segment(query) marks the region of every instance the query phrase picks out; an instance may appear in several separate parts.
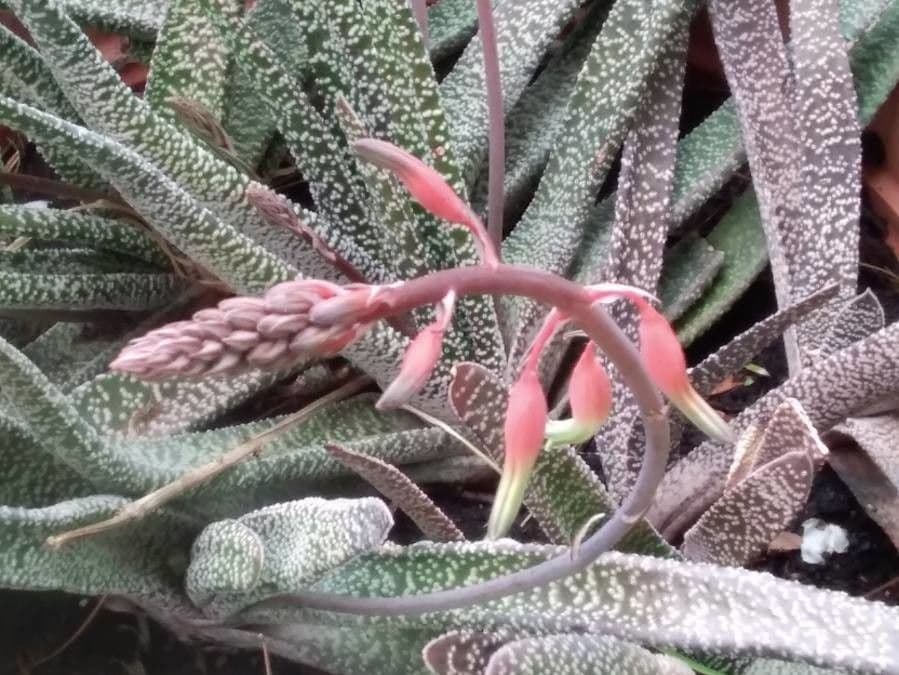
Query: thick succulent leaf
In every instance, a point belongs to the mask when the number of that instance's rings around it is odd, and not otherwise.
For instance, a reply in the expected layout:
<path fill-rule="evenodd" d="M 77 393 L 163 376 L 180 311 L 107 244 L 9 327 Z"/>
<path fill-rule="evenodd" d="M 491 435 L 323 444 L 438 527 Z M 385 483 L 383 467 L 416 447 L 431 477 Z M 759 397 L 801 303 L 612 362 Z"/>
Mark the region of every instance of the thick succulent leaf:
<path fill-rule="evenodd" d="M 689 675 L 694 672 L 686 664 L 671 657 L 653 653 L 637 645 L 610 637 L 574 634 L 568 634 L 520 640 L 507 644 L 494 653 L 483 675 L 541 675 L 550 672 L 566 675 Z"/>
<path fill-rule="evenodd" d="M 682 316 L 676 325 L 679 340 L 685 346 L 691 343 L 719 319 L 748 288 L 768 263 L 768 255 L 754 194 L 750 191 L 738 199 L 721 221 L 706 237 L 709 244 L 724 254 L 724 263 L 719 271 L 715 282 L 699 301 Z"/>
<path fill-rule="evenodd" d="M 482 675 L 492 655 L 509 640 L 501 634 L 460 631 L 452 631 L 429 642 L 421 652 L 429 670 L 436 675 Z"/>
<path fill-rule="evenodd" d="M 261 371 L 253 371 L 236 376 L 208 378 L 197 380 L 154 382 L 144 382 L 127 375 L 104 373 L 71 391 L 72 403 L 90 424 L 103 435 L 126 437 L 162 435 L 195 428 L 211 421 L 275 382 L 286 373 L 273 373 Z"/>
<path fill-rule="evenodd" d="M 588 630 L 651 646 L 724 653 L 734 656 L 763 655 L 867 672 L 891 672 L 899 661 L 899 610 L 832 591 L 816 589 L 756 572 L 609 552 L 588 569 L 569 578 L 526 592 L 461 610 L 427 614 L 420 617 L 366 618 L 297 609 L 261 611 L 246 618 L 277 622 L 313 620 L 341 625 L 375 625 L 399 628 L 428 627 L 436 631 L 454 630 L 485 631 L 512 629 L 539 635 Z M 362 555 L 328 574 L 311 588 L 315 591 L 357 596 L 402 596 L 461 586 L 527 567 L 566 550 L 558 547 L 518 544 L 507 540 L 494 543 L 464 544 L 418 544 L 406 548 L 384 547 L 380 552 Z"/>
<path fill-rule="evenodd" d="M 107 490 L 132 490 L 138 481 L 139 468 L 108 446 L 82 417 L 66 396 L 55 386 L 20 352 L 4 341 L 0 339 L 0 371 L 2 386 L 0 392 L 8 404 L 22 419 L 31 433 L 37 436 L 48 452 L 92 484 Z"/>
<path fill-rule="evenodd" d="M 429 49 L 432 59 L 441 60 L 461 50 L 477 30 L 477 12 L 475 4 L 467 0 L 443 0 L 429 9 Z"/>
<path fill-rule="evenodd" d="M 158 37 L 152 60 L 144 98 L 159 115 L 174 118 L 174 112 L 167 103 L 169 97 L 180 97 L 200 104 L 220 121 L 224 115 L 226 87 L 229 81 L 230 54 L 205 12 L 202 5 L 194 0 L 169 0 L 163 29 Z M 243 0 L 230 0 L 229 4 L 223 5 L 236 17 L 240 15 L 244 5 Z"/>
<path fill-rule="evenodd" d="M 600 280 L 631 285 L 655 294 L 662 268 L 664 248 L 670 224 L 669 218 L 688 33 L 688 16 L 676 16 L 669 43 L 662 52 L 660 60 L 624 145 L 617 191 L 615 197 L 615 214 L 608 246 L 608 256 L 601 264 Z M 596 446 L 615 499 L 620 500 L 631 488 L 639 471 L 643 452 L 641 446 L 628 444 L 639 410 L 630 391 L 624 386 L 618 372 L 611 369 L 613 386 L 617 391 L 609 421 L 597 436 Z M 636 313 L 630 305 L 621 303 L 611 307 L 611 317 L 634 339 L 638 323 Z M 526 341 L 518 339 L 514 346 L 523 350 Z"/>
<path fill-rule="evenodd" d="M 501 54 L 501 77 L 505 112 L 510 111 L 533 76 L 552 40 L 573 14 L 579 3 L 575 0 L 550 1 L 546 0 L 524 0 L 519 2 L 502 2 L 494 9 L 498 49 Z M 468 186 L 473 182 L 487 149 L 487 109 L 482 46 L 479 37 L 474 37 L 451 72 L 441 84 L 440 91 L 451 131 L 458 164 Z"/>
<path fill-rule="evenodd" d="M 836 295 L 839 288 L 835 285 L 831 285 L 765 318 L 731 340 L 690 370 L 690 379 L 695 389 L 702 395 L 708 395 L 716 385 L 748 363 L 753 357 L 778 338 L 787 327 L 800 321 L 811 312 L 820 307 Z"/>
<path fill-rule="evenodd" d="M 820 342 L 819 353 L 830 354 L 844 348 L 857 341 L 865 338 L 883 328 L 886 322 L 883 308 L 872 290 L 868 289 L 845 304 L 835 316 L 827 333 Z"/>
<path fill-rule="evenodd" d="M 845 42 L 839 32 L 839 0 L 816 1 L 792 0 L 790 10 L 792 63 L 796 74 L 795 106 L 800 145 L 800 171 L 798 185 L 802 207 L 800 224 L 793 223 L 782 232 L 784 248 L 789 254 L 792 302 L 831 281 L 839 282 L 841 298 L 851 297 L 856 291 L 859 260 L 859 219 L 861 183 L 861 145 L 856 96 Z M 813 349 L 820 345 L 824 332 L 832 320 L 831 311 L 813 315 L 798 327 L 798 337 L 804 349 Z"/>
<path fill-rule="evenodd" d="M 642 2 L 626 0 L 615 3 L 588 57 L 571 97 L 563 126 L 564 134 L 560 137 L 535 195 L 518 226 L 504 242 L 504 256 L 508 261 L 535 266 L 554 272 L 563 272 L 571 262 L 580 241 L 582 226 L 590 214 L 590 209 L 632 121 L 658 61 L 679 29 L 679 17 L 688 16 L 693 2 L 663 2 L 650 7 Z M 507 336 L 530 332 L 540 313 L 532 303 L 514 301 L 505 304 L 504 329 Z"/>
<path fill-rule="evenodd" d="M 791 4 L 792 36 L 792 68 L 783 43 L 775 10 L 770 3 L 743 4 L 721 1 L 710 4 L 715 37 L 740 116 L 741 126 L 767 240 L 778 303 L 781 307 L 836 279 L 845 293 L 854 291 L 858 260 L 858 171 L 860 151 L 853 91 L 844 42 L 838 31 L 836 1 L 807 8 L 801 1 Z M 786 334 L 787 358 L 792 373 L 800 367 L 801 347 L 815 347 L 814 335 L 820 335 L 827 325 L 827 317 L 811 323 L 801 334 L 803 345 L 791 330 Z M 809 226 L 793 227 L 796 218 L 815 218 L 814 237 L 797 236 L 797 231 L 807 231 Z M 817 220 L 824 211 L 824 221 Z"/>
<path fill-rule="evenodd" d="M 743 671 L 742 675 L 842 675 L 846 671 L 818 668 L 806 664 L 792 663 L 770 659 L 757 659 L 747 669 Z"/>
<path fill-rule="evenodd" d="M 851 418 L 836 428 L 832 435 L 841 441 L 847 438 L 855 442 L 858 447 L 846 447 L 845 443 L 832 444 L 830 463 L 857 498 L 872 519 L 879 524 L 898 548 L 899 546 L 899 452 L 895 441 L 899 435 L 899 417 L 894 414 L 871 417 Z"/>
<path fill-rule="evenodd" d="M 37 436 L 21 421 L 4 412 L 0 412 L 0 458 L 3 462 L 4 476 L 0 484 L 0 503 L 17 507 L 34 508 L 50 506 L 62 499 L 88 496 L 94 491 L 89 482 L 46 450 Z"/>
<path fill-rule="evenodd" d="M 0 96 L 0 117 L 34 138 L 65 138 L 72 147 L 76 148 L 85 161 L 108 178 L 130 204 L 165 238 L 239 292 L 258 292 L 278 282 L 295 277 L 295 270 L 205 209 L 168 176 L 133 151 L 102 136 L 30 107 Z"/>
<path fill-rule="evenodd" d="M 152 40 L 161 28 L 168 0 L 60 0 L 61 5 L 68 15 L 81 24 L 118 32 L 146 40 Z"/>
<path fill-rule="evenodd" d="M 354 500 L 309 498 L 304 500 L 280 504 L 246 514 L 235 520 L 218 521 L 206 527 L 194 542 L 185 581 L 187 592 L 193 603 L 211 617 L 226 616 L 245 603 L 247 597 L 261 599 L 280 588 L 308 586 L 336 566 L 362 553 L 373 550 L 382 544 L 393 523 L 390 512 L 382 501 L 372 498 Z"/>
<path fill-rule="evenodd" d="M 139 527 L 121 529 L 79 542 L 57 551 L 47 549 L 44 543 L 48 536 L 108 517 L 128 501 L 122 498 L 111 496 L 91 496 L 62 502 L 40 508 L 28 508 L 0 506 L 0 587 L 33 590 L 57 590 L 90 595 L 136 595 L 168 610 L 191 613 L 186 599 L 180 589 L 184 563 L 178 560 L 186 555 L 196 529 L 181 519 L 164 511 L 158 511 L 148 516 Z"/>
<path fill-rule="evenodd" d="M 46 3 L 41 0 L 12 0 L 11 4 L 29 29 L 40 47 L 41 53 L 70 102 L 93 131 L 109 135 L 109 140 L 125 145 L 156 166 L 209 211 L 235 227 L 243 237 L 250 237 L 267 247 L 267 253 L 272 259 L 297 261 L 314 260 L 316 255 L 301 239 L 267 225 L 244 195 L 249 178 L 215 154 L 201 141 L 159 115 L 130 91 L 73 22 L 65 16 L 56 0 Z"/>
<path fill-rule="evenodd" d="M 556 137 L 561 134 L 567 103 L 578 76 L 612 3 L 596 1 L 569 39 L 570 44 L 552 56 L 535 81 L 525 89 L 516 105 L 509 111 L 506 123 L 506 165 L 504 183 L 504 195 L 506 202 L 506 212 L 519 213 L 529 200 L 552 150 Z M 478 210 L 484 211 L 487 197 L 487 173 L 483 167 L 473 193 L 473 200 Z"/>
<path fill-rule="evenodd" d="M 358 474 L 407 515 L 412 520 L 425 536 L 434 541 L 460 541 L 465 539 L 464 535 L 447 515 L 419 488 L 396 467 L 375 457 L 362 453 L 352 451 L 330 442 L 327 446 L 329 453 L 348 468 Z"/>
<path fill-rule="evenodd" d="M 73 121 L 79 121 L 77 113 L 67 100 L 38 52 L 4 26 L 0 25 L 0 64 L 0 91 L 49 110 L 60 116 Z M 59 175 L 74 184 L 90 189 L 103 190 L 106 183 L 63 144 L 56 143 L 52 139 L 38 145 L 39 149 Z"/>
<path fill-rule="evenodd" d="M 730 489 L 707 510 L 696 524 L 685 535 L 681 551 L 689 560 L 736 566 L 746 565 L 765 553 L 770 542 L 781 532 L 788 528 L 804 506 L 809 496 L 814 475 L 814 463 L 805 451 L 791 451 L 757 469 L 745 479 Z"/>
<path fill-rule="evenodd" d="M 713 247 L 703 238 L 696 236 L 687 236 L 667 251 L 658 283 L 658 295 L 664 315 L 670 321 L 678 320 L 702 295 L 713 282 L 724 262 L 725 255 Z"/>
<path fill-rule="evenodd" d="M 739 434 L 753 425 L 760 427 L 768 421 L 776 408 L 787 398 L 795 398 L 806 412 L 811 426 L 823 433 L 846 418 L 896 392 L 899 375 L 899 355 L 896 344 L 899 324 L 893 324 L 878 332 L 806 367 L 797 375 L 770 392 L 731 421 L 733 430 Z M 708 440 L 673 466 L 663 480 L 657 493 L 656 501 L 648 516 L 653 523 L 665 520 L 661 514 L 674 512 L 683 503 L 708 504 L 721 494 L 732 462 L 734 449 Z M 674 501 L 667 501 L 664 495 L 677 495 Z"/>
<path fill-rule="evenodd" d="M 256 94 L 256 86 L 251 75 L 236 66 L 231 69 L 231 80 L 227 89 L 221 121 L 232 143 L 235 154 L 249 166 L 255 168 L 259 166 L 275 138 L 277 131 L 276 124 L 264 102 Z M 290 15 L 280 0 L 258 0 L 247 13 L 245 23 L 258 35 L 264 36 L 272 48 L 285 55 L 295 72 L 300 71 L 305 60 L 305 42 L 302 38 L 300 25 L 284 18 Z M 300 33 L 299 39 L 293 32 Z"/>
<path fill-rule="evenodd" d="M 101 310 L 134 311 L 139 312 L 158 309 L 169 304 L 187 289 L 187 281 L 171 274 L 90 273 L 54 274 L 0 271 L 0 312 L 60 312 L 59 318 L 67 317 L 77 319 L 80 313 Z"/>
<path fill-rule="evenodd" d="M 551 539 L 557 542 L 568 542 L 592 518 L 600 513 L 609 518 L 617 507 L 597 477 L 571 447 L 566 447 L 543 453 L 537 462 L 525 498 L 525 504 Z M 481 447 L 499 464 L 503 462 L 504 446 L 502 433 L 508 390 L 493 374 L 477 364 L 465 363 L 455 365 L 455 374 L 450 390 L 451 403 L 457 416 L 479 439 Z M 650 526 L 640 521 L 619 544 L 621 550 L 668 556 L 674 553 Z"/>
<path fill-rule="evenodd" d="M 853 71 L 855 75 L 857 93 L 859 101 L 859 119 L 864 124 L 870 122 L 877 110 L 893 89 L 899 75 L 899 55 L 894 50 L 886 49 L 887 45 L 894 44 L 899 30 L 899 5 L 891 1 L 884 3 L 876 3 L 884 5 L 874 24 L 867 27 L 867 32 L 854 48 L 851 54 Z"/>
<path fill-rule="evenodd" d="M 11 205 L 0 206 L 0 237 L 12 239 L 19 237 L 34 239 L 71 242 L 134 257 L 164 267 L 169 265 L 168 259 L 158 245 L 147 232 L 134 225 L 117 220 L 79 211 Z"/>

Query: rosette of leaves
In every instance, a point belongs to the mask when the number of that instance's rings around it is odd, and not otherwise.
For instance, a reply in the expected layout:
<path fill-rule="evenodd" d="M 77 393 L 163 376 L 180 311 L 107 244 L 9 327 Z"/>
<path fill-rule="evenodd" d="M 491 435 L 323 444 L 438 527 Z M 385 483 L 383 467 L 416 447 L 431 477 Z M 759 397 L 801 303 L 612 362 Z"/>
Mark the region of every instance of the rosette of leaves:
<path fill-rule="evenodd" d="M 290 371 L 148 384 L 103 370 L 129 337 L 228 292 L 255 293 L 296 275 L 385 283 L 475 261 L 472 243 L 411 203 L 394 181 L 362 164 L 348 150 L 353 139 L 374 135 L 404 147 L 438 169 L 461 195 L 478 195 L 488 149 L 483 67 L 473 2 L 442 0 L 429 11 L 429 55 L 412 12 L 401 0 L 317 2 L 258 0 L 249 11 L 237 0 L 170 1 L 165 12 L 140 10 L 134 4 L 13 0 L 7 4 L 30 31 L 32 45 L 4 30 L 0 36 L 0 122 L 25 134 L 59 176 L 55 205 L 5 205 L 0 214 L 3 330 L 3 450 L 10 470 L 0 486 L 1 586 L 124 596 L 177 630 L 257 649 L 259 632 L 212 624 L 273 593 L 305 591 L 394 596 L 463 585 L 520 569 L 557 553 L 553 547 L 508 543 L 381 546 L 391 521 L 379 500 L 287 501 L 298 495 L 335 494 L 350 471 L 328 443 L 355 454 L 393 500 L 433 515 L 433 506 L 415 500 L 403 475 L 432 475 L 465 450 L 451 435 L 406 413 L 376 414 L 367 396 L 329 405 L 266 443 L 260 454 L 126 526 L 52 552 L 42 546 L 47 536 L 100 520 L 279 425 L 277 419 L 226 427 L 212 424 L 280 379 L 302 373 L 311 382 L 320 365 L 298 364 Z M 726 104 L 682 140 L 677 137 L 687 31 L 694 2 L 498 2 L 495 14 L 509 142 L 507 204 L 539 185 L 503 245 L 503 257 L 589 282 L 611 279 L 658 292 L 687 342 L 703 331 L 745 290 L 773 253 L 791 269 L 827 253 L 782 241 L 769 220 L 780 197 L 745 195 L 706 237 L 684 236 L 671 248 L 665 242 L 745 161 L 740 137 L 759 124 L 732 81 L 738 105 Z M 563 651 L 570 672 L 599 672 L 621 662 L 636 672 L 683 671 L 675 651 L 728 658 L 777 657 L 837 668 L 896 672 L 896 613 L 879 606 L 737 570 L 672 562 L 675 551 L 643 521 L 614 553 L 572 580 L 484 606 L 429 616 L 378 620 L 319 611 L 257 609 L 243 619 L 264 624 L 272 651 L 339 672 L 423 672 L 422 647 L 433 669 L 449 630 L 488 636 L 491 649 L 460 648 L 484 673 L 536 667 Z M 540 320 L 540 309 L 526 304 L 477 300 L 460 305 L 442 365 L 416 404 L 500 462 L 504 383 Z M 623 396 L 603 441 L 611 482 L 607 491 L 572 448 L 542 458 L 526 503 L 551 541 L 566 544 L 627 490 L 641 447 L 632 406 Z M 850 345 L 844 341 L 791 380 L 739 424 L 763 423 L 789 397 L 814 434 L 889 393 L 890 327 Z M 845 1 L 840 29 L 850 44 L 863 117 L 871 115 L 899 75 L 879 46 L 895 35 L 899 5 Z M 816 276 L 788 289 L 782 310 L 693 372 L 711 379 L 740 365 L 823 301 Z M 145 95 L 130 92 L 78 29 L 91 23 L 155 45 Z M 383 387 L 394 375 L 408 338 L 402 326 L 382 325 L 342 356 Z M 286 147 L 309 195 L 287 202 L 289 228 L 267 219 L 254 196 L 273 178 L 272 161 Z M 831 31 L 796 67 L 808 67 L 815 49 L 847 59 L 831 5 L 816 15 Z M 882 377 L 847 396 L 820 390 L 861 364 Z M 737 488 L 763 500 L 752 488 L 778 459 L 758 451 Z M 689 457 L 714 456 L 711 480 L 725 482 L 734 449 L 704 446 Z M 621 147 L 622 171 L 615 197 L 594 203 Z M 853 222 L 840 211 L 828 248 L 850 241 Z M 14 342 L 17 326 L 37 323 L 46 328 L 36 340 Z M 796 613 L 781 616 L 756 601 L 762 596 Z M 796 82 L 807 87 L 823 74 L 797 69 Z M 769 159 L 749 148 L 753 176 Z M 817 627 L 814 640 L 793 633 L 797 625 Z"/>

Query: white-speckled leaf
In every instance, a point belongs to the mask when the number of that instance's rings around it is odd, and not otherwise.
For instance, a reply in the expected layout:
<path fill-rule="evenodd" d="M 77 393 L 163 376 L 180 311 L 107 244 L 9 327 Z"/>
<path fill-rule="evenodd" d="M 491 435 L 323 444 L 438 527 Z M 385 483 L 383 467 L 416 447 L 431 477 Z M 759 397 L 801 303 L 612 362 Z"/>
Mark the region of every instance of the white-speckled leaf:
<path fill-rule="evenodd" d="M 465 539 L 464 535 L 453 522 L 431 499 L 395 466 L 369 454 L 352 451 L 339 445 L 329 442 L 326 446 L 329 453 L 349 469 L 358 474 L 411 519 L 426 537 L 433 541 L 461 541 Z"/>
<path fill-rule="evenodd" d="M 839 288 L 835 285 L 831 285 L 765 318 L 731 340 L 691 369 L 689 375 L 694 388 L 702 395 L 708 395 L 716 385 L 748 363 L 753 357 L 778 338 L 787 327 L 800 321 L 810 312 L 820 307 L 836 295 Z"/>
<path fill-rule="evenodd" d="M 470 608 L 415 617 L 367 618 L 301 610 L 274 610 L 246 618 L 264 621 L 314 621 L 345 626 L 428 627 L 435 631 L 460 630 L 487 632 L 504 628 L 539 635 L 588 630 L 651 646 L 742 656 L 764 655 L 868 672 L 891 672 L 899 661 L 899 610 L 885 605 L 776 578 L 764 573 L 609 552 L 590 568 L 560 582 Z M 384 547 L 380 552 L 363 555 L 326 575 L 312 587 L 314 591 L 363 596 L 390 596 L 414 594 L 466 585 L 533 565 L 552 555 L 565 554 L 564 548 L 521 544 L 505 540 L 494 543 L 464 544 L 418 544 L 406 548 Z"/>
<path fill-rule="evenodd" d="M 544 675 L 551 672 L 561 675 L 692 675 L 693 671 L 684 663 L 666 655 L 655 654 L 637 645 L 610 637 L 588 635 L 569 634 L 537 638 L 531 638 L 508 643 L 493 654 L 483 675 Z"/>
<path fill-rule="evenodd" d="M 482 675 L 493 653 L 509 640 L 500 633 L 486 633 L 463 631 L 451 631 L 431 641 L 424 647 L 422 654 L 429 671 L 437 675 Z"/>
<path fill-rule="evenodd" d="M 230 54 L 199 2 L 195 0 L 169 0 L 165 16 L 165 22 L 154 49 L 144 99 L 160 115 L 174 119 L 174 112 L 167 103 L 169 97 L 181 97 L 200 104 L 220 121 L 224 114 L 226 89 L 229 79 Z M 239 16 L 244 6 L 243 0 L 230 0 L 224 7 L 235 17 Z"/>
<path fill-rule="evenodd" d="M 319 498 L 310 498 L 299 501 L 279 504 L 246 514 L 235 520 L 219 521 L 208 526 L 195 540 L 185 582 L 190 599 L 209 616 L 227 616 L 251 598 L 261 599 L 279 589 L 307 587 L 339 564 L 378 547 L 384 540 L 393 522 L 389 511 L 383 502 L 375 498 L 326 500 Z"/>

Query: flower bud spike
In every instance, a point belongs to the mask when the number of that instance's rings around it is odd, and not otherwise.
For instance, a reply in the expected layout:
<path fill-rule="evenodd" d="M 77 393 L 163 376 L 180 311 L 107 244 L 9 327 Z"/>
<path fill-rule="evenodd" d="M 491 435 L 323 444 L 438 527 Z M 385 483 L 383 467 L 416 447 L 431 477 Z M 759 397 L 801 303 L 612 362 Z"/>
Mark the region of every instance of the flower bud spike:
<path fill-rule="evenodd" d="M 389 142 L 372 138 L 362 138 L 352 144 L 353 150 L 363 159 L 377 166 L 390 171 L 402 182 L 410 194 L 423 208 L 440 218 L 466 227 L 473 235 L 481 259 L 487 266 L 496 267 L 499 263 L 499 258 L 493 243 L 480 219 L 446 182 L 440 173 L 415 156 Z"/>
<path fill-rule="evenodd" d="M 436 319 L 414 338 L 406 350 L 399 374 L 390 384 L 376 403 L 376 409 L 383 410 L 397 408 L 407 403 L 409 399 L 420 391 L 425 385 L 441 355 L 443 338 L 450 323 L 455 303 L 456 291 L 450 290 L 437 307 Z"/>
<path fill-rule="evenodd" d="M 528 365 L 510 391 L 504 426 L 505 450 L 503 469 L 488 524 L 487 536 L 491 539 L 500 538 L 508 532 L 520 508 L 529 479 L 544 441 L 544 432 L 548 410 L 546 400 L 536 370 Z"/>
<path fill-rule="evenodd" d="M 585 347 L 573 370 L 568 386 L 569 399 L 572 415 L 571 419 L 561 420 L 551 420 L 547 422 L 546 435 L 554 446 L 581 443 L 586 442 L 596 434 L 609 415 L 612 405 L 612 387 L 611 382 L 597 355 L 594 343 L 590 342 Z"/>
<path fill-rule="evenodd" d="M 727 423 L 693 388 L 688 379 L 686 361 L 682 348 L 673 329 L 666 319 L 648 303 L 641 301 L 636 304 L 640 314 L 639 336 L 641 356 L 646 369 L 655 384 L 676 407 L 701 430 L 716 440 L 731 443 L 734 439 L 732 431 Z"/>

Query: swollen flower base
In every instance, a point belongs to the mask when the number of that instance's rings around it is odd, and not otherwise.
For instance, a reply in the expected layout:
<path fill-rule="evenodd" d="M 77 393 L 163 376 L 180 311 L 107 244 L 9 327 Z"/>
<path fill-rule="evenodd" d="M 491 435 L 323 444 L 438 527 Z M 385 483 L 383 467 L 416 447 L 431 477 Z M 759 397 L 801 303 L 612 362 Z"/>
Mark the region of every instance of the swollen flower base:
<path fill-rule="evenodd" d="M 615 366 L 640 408 L 646 434 L 646 457 L 632 492 L 615 514 L 576 551 L 524 571 L 473 586 L 407 598 L 318 598 L 313 594 L 303 595 L 306 606 L 373 614 L 411 614 L 475 604 L 562 578 L 589 565 L 601 552 L 610 549 L 647 511 L 665 468 L 669 439 L 660 391 L 702 429 L 719 440 L 730 440 L 728 425 L 694 391 L 687 378 L 685 357 L 672 328 L 651 304 L 652 296 L 637 288 L 615 284 L 584 286 L 536 269 L 503 264 L 480 221 L 431 167 L 389 143 L 367 139 L 354 144 L 359 155 L 396 173 L 417 201 L 435 214 L 466 227 L 475 238 L 484 264 L 435 272 L 422 277 L 382 286 L 355 283 L 343 286 L 304 278 L 276 285 L 260 297 L 231 298 L 195 314 L 192 320 L 171 324 L 131 342 L 111 367 L 144 378 L 196 376 L 234 372 L 249 368 L 280 368 L 310 356 L 331 356 L 362 336 L 373 323 L 402 316 L 420 307 L 436 306 L 436 320 L 411 340 L 395 381 L 386 385 L 378 407 L 399 407 L 422 390 L 440 356 L 443 336 L 450 323 L 457 298 L 469 295 L 518 295 L 552 308 L 529 350 L 517 382 L 511 388 L 505 422 L 505 462 L 487 532 L 490 537 L 503 536 L 515 518 L 541 447 L 588 440 L 608 416 L 612 402 L 611 385 L 596 352 L 601 350 Z M 568 321 L 585 332 L 589 338 L 569 382 L 572 419 L 549 422 L 547 404 L 537 373 L 540 356 L 556 331 Z M 640 348 L 639 353 L 602 309 L 600 304 L 623 298 L 635 304 L 640 316 Z"/>

